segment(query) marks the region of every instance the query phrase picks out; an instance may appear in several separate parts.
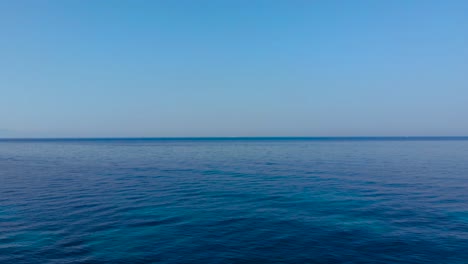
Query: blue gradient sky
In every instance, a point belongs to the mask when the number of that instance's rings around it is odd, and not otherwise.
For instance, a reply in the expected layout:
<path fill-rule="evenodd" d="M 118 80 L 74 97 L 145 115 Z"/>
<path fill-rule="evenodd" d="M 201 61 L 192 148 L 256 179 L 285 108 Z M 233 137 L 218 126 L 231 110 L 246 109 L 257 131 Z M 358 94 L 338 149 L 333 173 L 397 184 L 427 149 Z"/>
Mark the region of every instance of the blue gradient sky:
<path fill-rule="evenodd" d="M 114 137 L 215 136 L 353 136 L 468 135 L 468 1 L 327 1 L 65 1 L 0 1 L 0 137 Z"/>

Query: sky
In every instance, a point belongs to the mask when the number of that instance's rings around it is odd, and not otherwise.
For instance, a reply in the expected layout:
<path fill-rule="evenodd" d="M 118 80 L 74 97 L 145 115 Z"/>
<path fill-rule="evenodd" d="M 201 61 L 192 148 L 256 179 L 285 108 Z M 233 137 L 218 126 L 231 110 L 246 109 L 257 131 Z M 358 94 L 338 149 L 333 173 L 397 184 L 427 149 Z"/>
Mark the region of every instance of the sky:
<path fill-rule="evenodd" d="M 229 1 L 183 0 L 166 1 L 114 0 L 56 0 L 0 0 L 0 137 L 216 137 L 267 136 L 468 136 L 468 1 L 460 0 L 325 1 L 273 0 L 268 1 L 244 0 Z"/>

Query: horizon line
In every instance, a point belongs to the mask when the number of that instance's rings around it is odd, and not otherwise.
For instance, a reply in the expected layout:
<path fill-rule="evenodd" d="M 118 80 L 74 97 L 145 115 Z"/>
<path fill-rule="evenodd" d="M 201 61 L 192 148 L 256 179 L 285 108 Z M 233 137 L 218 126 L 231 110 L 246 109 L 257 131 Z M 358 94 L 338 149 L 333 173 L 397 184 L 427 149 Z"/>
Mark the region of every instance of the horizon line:
<path fill-rule="evenodd" d="M 409 139 L 407 140 L 416 139 L 461 139 L 468 140 L 468 136 L 198 136 L 189 136 L 187 137 L 3 137 L 5 138 L 0 137 L 0 141 L 18 141 L 25 140 L 23 141 L 32 140 L 30 141 L 39 140 L 114 140 L 240 140 L 244 139 L 248 140 L 263 139 L 267 140 L 270 139 L 280 140 L 309 139 L 313 140 L 328 139 L 344 140 L 349 139 Z"/>

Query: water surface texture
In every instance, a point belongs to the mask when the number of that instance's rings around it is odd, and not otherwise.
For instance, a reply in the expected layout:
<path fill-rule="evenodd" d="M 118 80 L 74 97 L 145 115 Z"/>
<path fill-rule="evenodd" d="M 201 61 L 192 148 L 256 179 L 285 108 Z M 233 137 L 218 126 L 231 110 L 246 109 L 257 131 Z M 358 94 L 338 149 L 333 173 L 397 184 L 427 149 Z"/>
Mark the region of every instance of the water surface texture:
<path fill-rule="evenodd" d="M 0 263 L 296 263 L 468 263 L 468 142 L 467 138 L 447 139 L 440 138 L 424 139 L 333 138 L 303 139 L 170 139 L 42 140 L 0 140 Z"/>

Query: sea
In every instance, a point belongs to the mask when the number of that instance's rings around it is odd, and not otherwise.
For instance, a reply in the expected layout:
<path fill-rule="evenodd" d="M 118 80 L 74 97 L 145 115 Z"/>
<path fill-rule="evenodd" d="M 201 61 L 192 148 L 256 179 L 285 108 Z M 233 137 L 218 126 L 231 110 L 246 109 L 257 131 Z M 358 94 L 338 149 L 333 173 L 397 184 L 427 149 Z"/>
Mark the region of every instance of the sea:
<path fill-rule="evenodd" d="M 78 139 L 0 139 L 0 264 L 83 263 L 328 263 L 405 263 L 468 264 L 468 137 L 397 137 L 387 138 L 136 138 Z"/>

